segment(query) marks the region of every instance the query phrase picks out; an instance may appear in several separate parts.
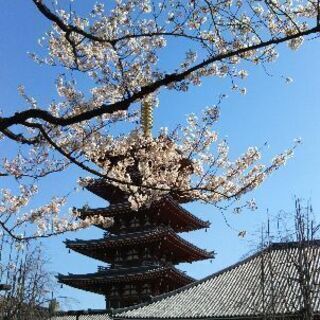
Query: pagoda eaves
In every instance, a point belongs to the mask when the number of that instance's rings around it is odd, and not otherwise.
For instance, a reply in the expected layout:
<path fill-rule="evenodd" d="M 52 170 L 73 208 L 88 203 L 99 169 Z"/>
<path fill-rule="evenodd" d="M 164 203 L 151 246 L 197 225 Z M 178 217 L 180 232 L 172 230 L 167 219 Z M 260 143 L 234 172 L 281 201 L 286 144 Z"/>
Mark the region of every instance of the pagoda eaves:
<path fill-rule="evenodd" d="M 128 195 L 117 186 L 115 186 L 109 181 L 106 179 L 100 178 L 98 179 L 92 179 L 86 184 L 85 188 L 89 191 L 113 204 L 114 203 L 118 203 L 126 201 L 128 199 Z M 189 196 L 182 193 L 172 191 L 170 195 L 173 199 L 179 203 L 187 203 L 193 200 Z"/>
<path fill-rule="evenodd" d="M 171 198 L 169 196 L 154 204 L 149 208 L 142 208 L 139 212 L 131 210 L 129 202 L 111 204 L 106 208 L 99 208 L 93 209 L 87 208 L 77 209 L 82 219 L 86 218 L 88 216 L 93 216 L 100 215 L 104 217 L 110 217 L 114 218 L 116 215 L 127 218 L 140 218 L 144 215 L 147 215 L 151 221 L 148 221 L 149 225 L 152 224 L 158 224 L 170 225 L 175 232 L 186 232 L 210 227 L 210 221 L 204 221 L 192 214 Z M 116 224 L 107 229 L 111 231 L 118 227 Z M 104 229 L 106 228 L 100 227 Z"/>
<path fill-rule="evenodd" d="M 59 274 L 58 277 L 59 281 L 66 284 L 70 284 L 74 287 L 96 293 L 98 292 L 102 294 L 111 289 L 113 285 L 118 284 L 125 285 L 132 282 L 139 283 L 142 285 L 147 282 L 150 286 L 158 284 L 159 279 L 165 279 L 164 285 L 166 286 L 171 283 L 171 288 L 173 283 L 176 284 L 172 287 L 179 286 L 183 286 L 194 282 L 193 278 L 188 276 L 184 273 L 172 266 L 140 266 L 142 267 L 113 269 L 105 268 L 99 268 L 99 271 L 95 273 L 83 274 L 73 274 L 63 275 Z M 98 290 L 96 289 L 98 284 Z"/>
<path fill-rule="evenodd" d="M 214 257 L 213 252 L 209 252 L 201 249 L 179 236 L 171 228 L 165 227 L 159 227 L 149 231 L 149 230 L 127 234 L 115 235 L 111 235 L 107 237 L 95 240 L 73 240 L 75 241 L 65 240 L 66 247 L 75 251 L 107 263 L 113 263 L 113 259 L 116 251 L 120 252 L 132 250 L 136 248 L 147 249 L 154 251 L 154 257 L 156 259 L 161 259 L 161 257 L 156 255 L 155 253 L 159 253 L 159 248 L 161 253 L 166 252 L 167 257 L 174 264 L 180 262 L 191 262 L 199 260 L 209 259 Z M 143 250 L 137 250 L 137 258 L 145 253 Z"/>

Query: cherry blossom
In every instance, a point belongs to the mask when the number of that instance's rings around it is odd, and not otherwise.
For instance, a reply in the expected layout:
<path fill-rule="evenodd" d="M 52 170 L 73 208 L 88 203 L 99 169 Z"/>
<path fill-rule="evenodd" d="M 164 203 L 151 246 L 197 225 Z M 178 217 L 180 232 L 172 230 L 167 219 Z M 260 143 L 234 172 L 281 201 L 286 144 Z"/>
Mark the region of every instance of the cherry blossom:
<path fill-rule="evenodd" d="M 89 178 L 84 178 L 79 182 L 83 187 L 94 178 L 100 178 L 129 193 L 131 206 L 136 210 L 169 194 L 185 200 L 198 200 L 217 205 L 221 202 L 234 200 L 256 188 L 273 172 L 285 164 L 292 155 L 295 146 L 274 158 L 270 164 L 262 164 L 260 148 L 251 147 L 236 159 L 229 159 L 229 144 L 213 129 L 218 117 L 218 108 L 210 107 L 200 116 L 190 115 L 186 125 L 171 132 L 165 129 L 152 136 L 152 111 L 159 103 L 158 99 L 160 91 L 166 90 L 186 92 L 191 86 L 200 86 L 204 78 L 215 77 L 230 81 L 232 88 L 243 95 L 248 91 L 243 82 L 249 75 L 248 66 L 273 62 L 279 57 L 277 45 L 286 42 L 289 49 L 296 50 L 302 45 L 306 37 L 319 33 L 319 2 L 312 0 L 267 0 L 239 0 L 235 1 L 189 0 L 117 0 L 94 4 L 87 13 L 77 10 L 82 1 L 60 1 L 30 0 L 51 26 L 39 40 L 40 49 L 29 54 L 36 63 L 54 67 L 63 67 L 65 72 L 56 79 L 57 98 L 45 107 L 31 94 L 29 88 L 20 87 L 18 91 L 25 102 L 25 109 L 11 114 L 0 113 L 0 144 L 14 143 L 16 152 L 0 157 L 0 180 L 11 179 L 17 184 L 16 190 L 2 188 L 0 194 L 0 224 L 6 232 L 17 238 L 44 236 L 86 227 L 92 224 L 109 225 L 113 221 L 95 217 L 80 220 L 76 211 L 65 212 L 64 206 L 68 196 L 53 195 L 49 202 L 31 209 L 31 201 L 36 195 L 40 179 L 67 170 L 72 166 L 77 166 L 89 174 Z M 124 126 L 123 134 L 115 135 L 113 129 L 119 124 Z M 87 81 L 85 91 L 77 82 L 78 77 Z M 130 173 L 133 167 L 139 177 L 135 180 Z M 247 203 L 249 208 L 255 208 L 254 204 Z M 171 63 L 165 63 L 168 55 Z"/>
<path fill-rule="evenodd" d="M 143 130 L 133 130 L 130 134 L 116 138 L 110 136 L 106 142 L 104 135 L 95 135 L 94 140 L 90 140 L 83 148 L 86 157 L 91 161 L 98 161 L 97 164 L 101 169 L 107 182 L 115 186 L 129 194 L 129 201 L 133 209 L 137 210 L 142 206 L 147 206 L 167 195 L 172 195 L 183 201 L 193 201 L 198 200 L 213 204 L 227 200 L 238 199 L 244 194 L 256 188 L 273 172 L 285 164 L 288 159 L 292 156 L 294 147 L 278 155 L 272 160 L 270 165 L 260 164 L 261 152 L 257 147 L 250 147 L 238 158 L 232 161 L 229 157 L 229 147 L 227 141 L 219 139 L 214 127 L 218 118 L 219 112 L 217 106 L 205 109 L 200 120 L 194 113 L 187 118 L 187 125 L 182 127 L 169 134 L 167 129 L 162 129 L 157 137 L 153 137 L 145 134 Z M 80 180 L 81 186 L 85 186 L 93 182 L 89 177 Z M 248 202 L 248 207 L 252 208 L 256 207 L 255 202 Z"/>

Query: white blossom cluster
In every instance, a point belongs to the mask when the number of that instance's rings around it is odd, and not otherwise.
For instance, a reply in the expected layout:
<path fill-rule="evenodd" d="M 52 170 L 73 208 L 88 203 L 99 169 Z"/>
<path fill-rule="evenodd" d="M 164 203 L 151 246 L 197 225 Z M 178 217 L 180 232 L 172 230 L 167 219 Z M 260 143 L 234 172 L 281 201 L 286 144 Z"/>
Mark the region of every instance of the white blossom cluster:
<path fill-rule="evenodd" d="M 29 201 L 37 194 L 38 190 L 37 185 L 26 186 L 20 184 L 19 193 L 18 195 L 7 189 L 0 189 L 0 222 L 1 226 L 11 236 L 17 240 L 23 240 L 52 235 L 63 233 L 67 231 L 71 231 L 86 228 L 92 225 L 100 225 L 104 227 L 110 226 L 114 220 L 98 216 L 91 216 L 80 220 L 77 212 L 70 211 L 70 215 L 61 215 L 62 208 L 66 201 L 65 197 L 58 197 L 54 196 L 49 202 L 42 206 L 32 209 L 28 209 Z"/>
<path fill-rule="evenodd" d="M 50 50 L 47 58 L 32 54 L 35 61 L 52 65 L 61 65 L 69 69 L 86 72 L 95 85 L 90 89 L 96 103 L 113 103 L 140 91 L 143 87 L 162 79 L 166 73 L 182 72 L 202 61 L 216 57 L 209 63 L 189 74 L 183 81 L 170 83 L 167 87 L 185 91 L 190 84 L 199 85 L 202 77 L 209 76 L 243 78 L 247 76 L 247 71 L 243 71 L 238 65 L 243 60 L 259 63 L 274 61 L 278 56 L 275 46 L 272 42 L 268 45 L 269 41 L 293 36 L 304 32 L 315 25 L 320 5 L 314 0 L 275 0 L 269 1 L 251 0 L 223 1 L 201 0 L 170 0 L 166 1 L 138 0 L 113 0 L 106 4 L 97 2 L 88 16 L 79 16 L 76 11 L 71 10 L 58 1 L 54 12 L 64 24 L 72 27 L 67 31 L 62 29 L 58 24 L 54 23 L 52 29 L 40 40 L 40 44 Z M 173 69 L 163 67 L 161 60 L 168 50 L 175 50 L 180 43 L 182 47 L 187 47 L 185 54 L 181 52 L 171 56 L 174 61 Z M 304 41 L 301 35 L 288 40 L 288 46 L 294 50 L 298 49 Z M 240 51 L 249 47 L 253 49 Z M 263 42 L 267 44 L 260 47 Z M 218 58 L 225 55 L 224 59 Z"/>

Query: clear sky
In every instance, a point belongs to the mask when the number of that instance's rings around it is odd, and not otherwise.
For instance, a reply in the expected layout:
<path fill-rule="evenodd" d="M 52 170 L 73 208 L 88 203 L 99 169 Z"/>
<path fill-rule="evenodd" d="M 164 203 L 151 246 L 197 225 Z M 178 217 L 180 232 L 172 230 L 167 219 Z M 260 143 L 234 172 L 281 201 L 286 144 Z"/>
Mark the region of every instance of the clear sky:
<path fill-rule="evenodd" d="M 249 67 L 249 79 L 244 83 L 249 92 L 244 96 L 230 92 L 230 82 L 226 79 L 208 79 L 199 87 L 195 87 L 187 93 L 166 92 L 160 96 L 160 106 L 156 111 L 155 127 L 166 126 L 173 127 L 178 123 L 183 122 L 186 114 L 199 111 L 204 107 L 215 103 L 219 94 L 223 92 L 229 94 L 229 98 L 223 103 L 218 129 L 221 137 L 227 137 L 230 144 L 231 154 L 236 156 L 244 152 L 247 147 L 253 145 L 261 146 L 267 141 L 270 147 L 265 152 L 265 159 L 269 160 L 276 154 L 291 146 L 294 138 L 301 137 L 303 142 L 287 165 L 272 176 L 257 190 L 249 196 L 256 198 L 259 208 L 256 212 L 245 212 L 237 216 L 230 212 L 226 212 L 224 217 L 212 206 L 195 203 L 186 207 L 201 218 L 212 221 L 211 230 L 188 233 L 184 237 L 199 246 L 217 252 L 217 257 L 213 261 L 201 262 L 179 266 L 196 278 L 201 278 L 237 261 L 253 247 L 249 241 L 267 217 L 267 210 L 273 215 L 281 209 L 289 211 L 293 209 L 295 196 L 311 199 L 315 212 L 320 211 L 320 176 L 319 172 L 320 162 L 320 139 L 319 130 L 320 108 L 319 102 L 320 80 L 319 40 L 306 41 L 299 51 L 293 53 L 284 44 L 281 48 L 279 61 L 268 66 L 272 76 L 268 76 L 261 67 Z M 54 77 L 55 71 L 46 66 L 40 67 L 31 61 L 26 53 L 35 49 L 37 45 L 37 40 L 48 28 L 47 22 L 37 13 L 30 0 L 17 0 L 13 1 L 2 1 L 0 13 L 0 105 L 6 114 L 11 114 L 23 107 L 23 101 L 18 97 L 17 86 L 22 83 L 45 106 L 55 95 Z M 69 254 L 63 243 L 64 238 L 97 238 L 103 234 L 97 229 L 92 229 L 54 238 L 44 242 L 51 263 L 49 267 L 55 273 L 79 273 L 94 272 L 99 263 L 76 253 Z M 43 203 L 59 190 L 62 195 L 75 187 L 77 178 L 82 173 L 77 170 L 72 170 L 48 179 L 41 186 L 41 191 L 37 203 Z M 65 286 L 57 291 L 57 295 L 73 298 L 65 308 L 104 308 L 104 299 L 98 295 L 90 294 Z M 105 205 L 102 201 L 85 190 L 72 196 L 68 205 L 80 207 L 87 203 L 93 207 Z M 248 237 L 244 239 L 237 238 L 237 230 L 248 230 Z M 286 84 L 282 76 L 290 76 L 295 80 L 290 85 Z M 6 186 L 5 181 L 0 180 L 0 188 Z M 0 158 L 8 150 L 0 150 Z"/>

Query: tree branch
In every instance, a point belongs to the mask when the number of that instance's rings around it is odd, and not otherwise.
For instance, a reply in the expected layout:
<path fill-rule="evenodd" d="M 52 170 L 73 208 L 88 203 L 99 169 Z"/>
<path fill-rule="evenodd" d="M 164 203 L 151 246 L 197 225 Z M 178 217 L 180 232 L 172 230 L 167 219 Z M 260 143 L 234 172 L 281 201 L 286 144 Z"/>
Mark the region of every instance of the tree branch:
<path fill-rule="evenodd" d="M 104 43 L 108 43 L 113 46 L 117 43 L 121 41 L 135 38 L 148 37 L 164 36 L 181 37 L 193 40 L 202 41 L 201 37 L 194 36 L 181 33 L 173 32 L 175 31 L 169 32 L 162 32 L 162 31 L 147 33 L 135 34 L 131 34 L 125 35 L 121 37 L 113 39 L 108 39 L 98 36 L 92 34 L 81 29 L 76 26 L 64 23 L 64 21 L 55 14 L 44 4 L 42 0 L 32 0 L 40 12 L 49 20 L 57 24 L 61 30 L 65 32 L 68 36 L 72 33 L 76 33 L 90 40 L 97 42 Z"/>
<path fill-rule="evenodd" d="M 0 117 L 0 132 L 14 125 L 23 124 L 28 120 L 33 119 L 43 120 L 44 121 L 54 125 L 67 126 L 91 119 L 106 114 L 111 114 L 117 111 L 123 111 L 128 109 L 131 104 L 154 92 L 160 88 L 168 85 L 174 82 L 180 82 L 182 81 L 191 74 L 215 62 L 236 56 L 240 56 L 250 51 L 252 51 L 272 45 L 283 43 L 293 39 L 306 36 L 320 32 L 320 25 L 317 25 L 316 27 L 284 37 L 271 39 L 261 43 L 236 50 L 216 55 L 207 59 L 200 63 L 180 73 L 173 73 L 165 75 L 163 78 L 141 88 L 139 92 L 133 94 L 128 98 L 108 105 L 104 104 L 97 108 L 74 116 L 64 117 L 56 117 L 46 110 L 36 109 L 31 109 L 16 113 L 12 116 L 8 117 Z"/>
<path fill-rule="evenodd" d="M 20 143 L 22 144 L 33 145 L 40 142 L 40 136 L 37 136 L 29 139 L 25 137 L 21 134 L 16 134 L 7 128 L 5 129 L 0 129 L 0 132 L 4 135 L 10 139 Z"/>
<path fill-rule="evenodd" d="M 113 43 L 111 42 L 113 41 L 109 41 L 100 37 L 97 37 L 89 33 L 88 33 L 81 29 L 75 26 L 71 25 L 65 24 L 62 19 L 61 19 L 56 15 L 50 11 L 48 7 L 44 4 L 42 0 L 32 0 L 33 2 L 41 13 L 49 20 L 57 24 L 61 30 L 68 34 L 72 32 L 74 32 L 94 41 L 105 42 Z"/>

